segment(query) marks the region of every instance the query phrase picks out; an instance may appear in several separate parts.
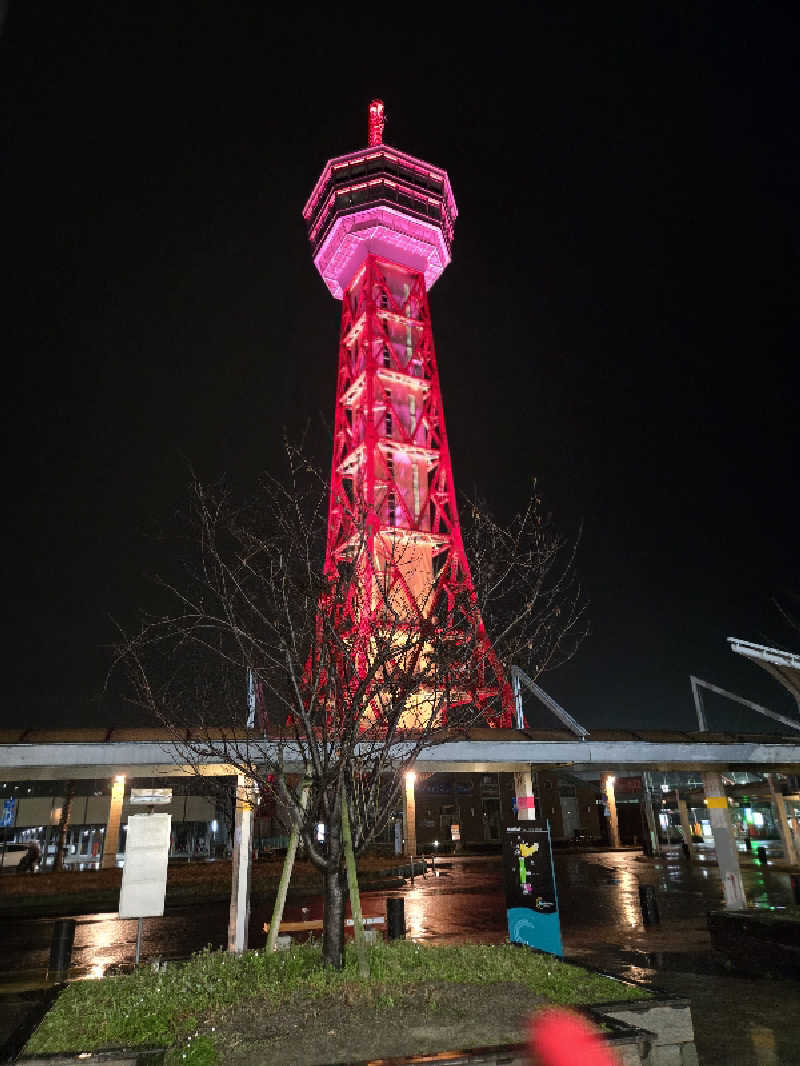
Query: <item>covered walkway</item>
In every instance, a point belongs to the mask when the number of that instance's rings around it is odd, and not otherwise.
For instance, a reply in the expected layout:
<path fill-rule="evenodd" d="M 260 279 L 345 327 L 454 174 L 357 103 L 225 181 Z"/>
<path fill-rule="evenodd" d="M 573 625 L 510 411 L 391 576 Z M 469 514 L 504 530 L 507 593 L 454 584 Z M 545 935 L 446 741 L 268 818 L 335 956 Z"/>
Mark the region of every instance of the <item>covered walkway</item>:
<path fill-rule="evenodd" d="M 567 729 L 534 730 L 477 728 L 459 734 L 448 732 L 420 754 L 415 765 L 419 773 L 513 773 L 517 817 L 523 821 L 532 819 L 536 813 L 532 775 L 537 769 L 562 770 L 574 775 L 597 777 L 601 782 L 612 846 L 620 844 L 613 782 L 616 776 L 647 771 L 694 771 L 702 776 L 705 797 L 727 903 L 732 908 L 745 903 L 737 850 L 722 772 L 751 771 L 765 773 L 780 825 L 785 856 L 796 862 L 794 835 L 798 828 L 789 823 L 775 774 L 800 775 L 800 732 L 787 736 L 759 733 L 724 733 L 659 730 L 597 730 L 591 736 L 577 737 Z M 122 730 L 0 731 L 0 771 L 3 799 L 12 796 L 15 782 L 40 782 L 106 778 L 117 783 L 110 788 L 105 853 L 116 856 L 124 790 L 118 782 L 147 778 L 197 776 L 198 767 L 184 763 L 180 745 L 167 730 L 129 729 Z M 409 774 L 406 782 L 405 851 L 416 854 L 415 775 Z M 206 758 L 198 770 L 208 776 L 235 776 L 236 770 L 226 761 L 220 734 L 219 757 Z M 289 770 L 303 770 L 302 754 L 295 744 L 283 744 L 284 761 Z M 650 805 L 643 804 L 650 824 L 651 845 L 657 846 L 658 835 Z M 266 756 L 278 751 L 278 744 L 261 738 L 256 744 Z M 395 748 L 398 758 L 405 754 L 406 746 L 400 741 Z"/>

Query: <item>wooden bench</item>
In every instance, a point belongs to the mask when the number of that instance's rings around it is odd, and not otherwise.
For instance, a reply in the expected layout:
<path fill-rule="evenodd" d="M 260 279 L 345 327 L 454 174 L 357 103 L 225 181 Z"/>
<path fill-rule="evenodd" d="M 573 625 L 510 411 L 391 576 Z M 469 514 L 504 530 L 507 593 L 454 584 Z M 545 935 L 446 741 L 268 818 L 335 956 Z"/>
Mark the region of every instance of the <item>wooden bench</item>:
<path fill-rule="evenodd" d="M 323 919 L 310 919 L 301 921 L 282 921 L 279 928 L 279 934 L 319 930 L 323 929 Z M 385 928 L 386 922 L 385 916 L 364 916 L 362 920 L 365 927 Z M 345 918 L 345 926 L 353 928 L 354 918 Z M 266 922 L 263 926 L 264 933 L 269 933 L 270 923 Z"/>

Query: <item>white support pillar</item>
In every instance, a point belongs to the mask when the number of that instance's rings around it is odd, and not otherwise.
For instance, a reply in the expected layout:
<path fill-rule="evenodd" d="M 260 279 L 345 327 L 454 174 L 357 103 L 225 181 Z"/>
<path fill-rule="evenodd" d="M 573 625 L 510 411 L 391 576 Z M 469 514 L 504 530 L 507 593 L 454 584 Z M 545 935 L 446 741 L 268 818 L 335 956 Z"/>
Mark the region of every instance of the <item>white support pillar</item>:
<path fill-rule="evenodd" d="M 725 904 L 728 909 L 739 910 L 745 908 L 747 904 L 741 874 L 737 849 L 730 818 L 728 801 L 720 774 L 715 772 L 703 772 L 704 787 L 717 860 L 725 898 Z"/>
<path fill-rule="evenodd" d="M 535 800 L 533 792 L 531 769 L 529 769 L 514 772 L 514 787 L 518 821 L 534 821 L 536 817 Z"/>
<path fill-rule="evenodd" d="M 247 950 L 250 912 L 250 886 L 251 882 L 254 806 L 252 794 L 243 775 L 238 775 L 237 782 L 235 816 L 232 856 L 232 884 L 228 938 L 228 952 L 239 953 Z"/>
<path fill-rule="evenodd" d="M 689 820 L 688 809 L 686 801 L 680 797 L 677 790 L 675 791 L 678 796 L 678 806 L 680 818 L 681 829 L 684 841 L 687 845 L 689 849 L 689 858 L 693 858 L 692 845 L 692 834 Z"/>
<path fill-rule="evenodd" d="M 792 817 L 787 814 L 787 819 L 792 837 L 796 855 L 800 856 L 800 819 L 794 816 L 795 805 L 793 809 Z"/>
<path fill-rule="evenodd" d="M 609 825 L 610 841 L 611 847 L 616 849 L 621 847 L 614 787 L 615 781 L 615 775 L 605 775 L 603 779 L 603 789 L 606 796 L 609 812 Z"/>
<path fill-rule="evenodd" d="M 125 775 L 118 775 L 113 779 L 111 791 L 109 816 L 104 836 L 101 869 L 116 868 L 116 859 L 119 843 L 121 817 L 125 788 Z"/>
<path fill-rule="evenodd" d="M 786 805 L 783 795 L 778 791 L 775 774 L 769 773 L 768 780 L 772 803 L 782 843 L 785 861 L 793 865 L 798 863 L 798 856 L 786 812 Z"/>
<path fill-rule="evenodd" d="M 640 801 L 643 811 L 650 843 L 650 855 L 654 857 L 660 855 L 660 844 L 658 828 L 653 808 L 651 784 L 649 772 L 645 771 L 642 776 L 642 792 Z"/>
<path fill-rule="evenodd" d="M 412 857 L 416 856 L 416 823 L 415 790 L 416 773 L 412 770 L 406 772 L 404 776 L 404 795 L 403 818 L 404 843 L 403 854 Z"/>

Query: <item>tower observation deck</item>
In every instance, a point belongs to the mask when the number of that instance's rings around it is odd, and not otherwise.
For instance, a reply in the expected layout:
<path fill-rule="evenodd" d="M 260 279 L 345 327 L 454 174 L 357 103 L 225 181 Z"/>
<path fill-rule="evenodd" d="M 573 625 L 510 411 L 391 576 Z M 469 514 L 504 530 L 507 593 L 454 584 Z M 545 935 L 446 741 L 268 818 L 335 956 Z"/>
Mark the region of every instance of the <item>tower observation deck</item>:
<path fill-rule="evenodd" d="M 315 265 L 332 295 L 342 303 L 325 571 L 334 572 L 351 556 L 360 533 L 359 512 L 367 513 L 367 553 L 374 562 L 346 621 L 353 631 L 381 625 L 373 583 L 380 574 L 383 600 L 412 624 L 435 624 L 446 616 L 450 633 L 456 613 L 461 612 L 472 643 L 469 685 L 452 685 L 445 710 L 436 712 L 444 725 L 454 706 L 471 706 L 492 726 L 512 726 L 512 690 L 489 640 L 479 614 L 459 522 L 427 293 L 450 261 L 457 207 L 446 171 L 382 143 L 383 103 L 372 101 L 367 148 L 328 160 L 303 211 Z M 419 706 L 401 725 L 411 729 L 419 719 Z"/>

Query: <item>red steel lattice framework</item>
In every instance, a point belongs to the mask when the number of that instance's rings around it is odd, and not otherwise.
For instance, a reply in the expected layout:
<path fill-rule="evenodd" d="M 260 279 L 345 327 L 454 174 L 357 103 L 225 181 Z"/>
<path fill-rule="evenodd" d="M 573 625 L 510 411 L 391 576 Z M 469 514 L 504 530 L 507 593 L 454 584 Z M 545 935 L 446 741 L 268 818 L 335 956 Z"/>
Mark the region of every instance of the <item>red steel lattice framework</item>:
<path fill-rule="evenodd" d="M 513 725 L 513 695 L 480 617 L 459 523 L 427 292 L 449 261 L 456 207 L 445 172 L 381 144 L 383 107 L 370 106 L 370 149 L 329 161 L 304 211 L 317 266 L 332 292 L 342 297 L 342 306 L 326 560 L 326 571 L 333 574 L 353 553 L 353 544 L 363 537 L 365 557 L 374 561 L 358 584 L 358 602 L 349 601 L 340 623 L 350 639 L 360 633 L 363 648 L 371 630 L 380 626 L 381 597 L 375 597 L 372 582 L 382 581 L 382 594 L 411 625 L 435 625 L 450 633 L 461 628 L 472 640 L 468 686 L 453 684 L 448 705 L 476 705 L 490 726 L 509 727 Z M 364 531 L 358 515 L 369 515 Z M 373 117 L 381 117 L 379 135 Z M 446 724 L 446 709 L 439 716 Z"/>

